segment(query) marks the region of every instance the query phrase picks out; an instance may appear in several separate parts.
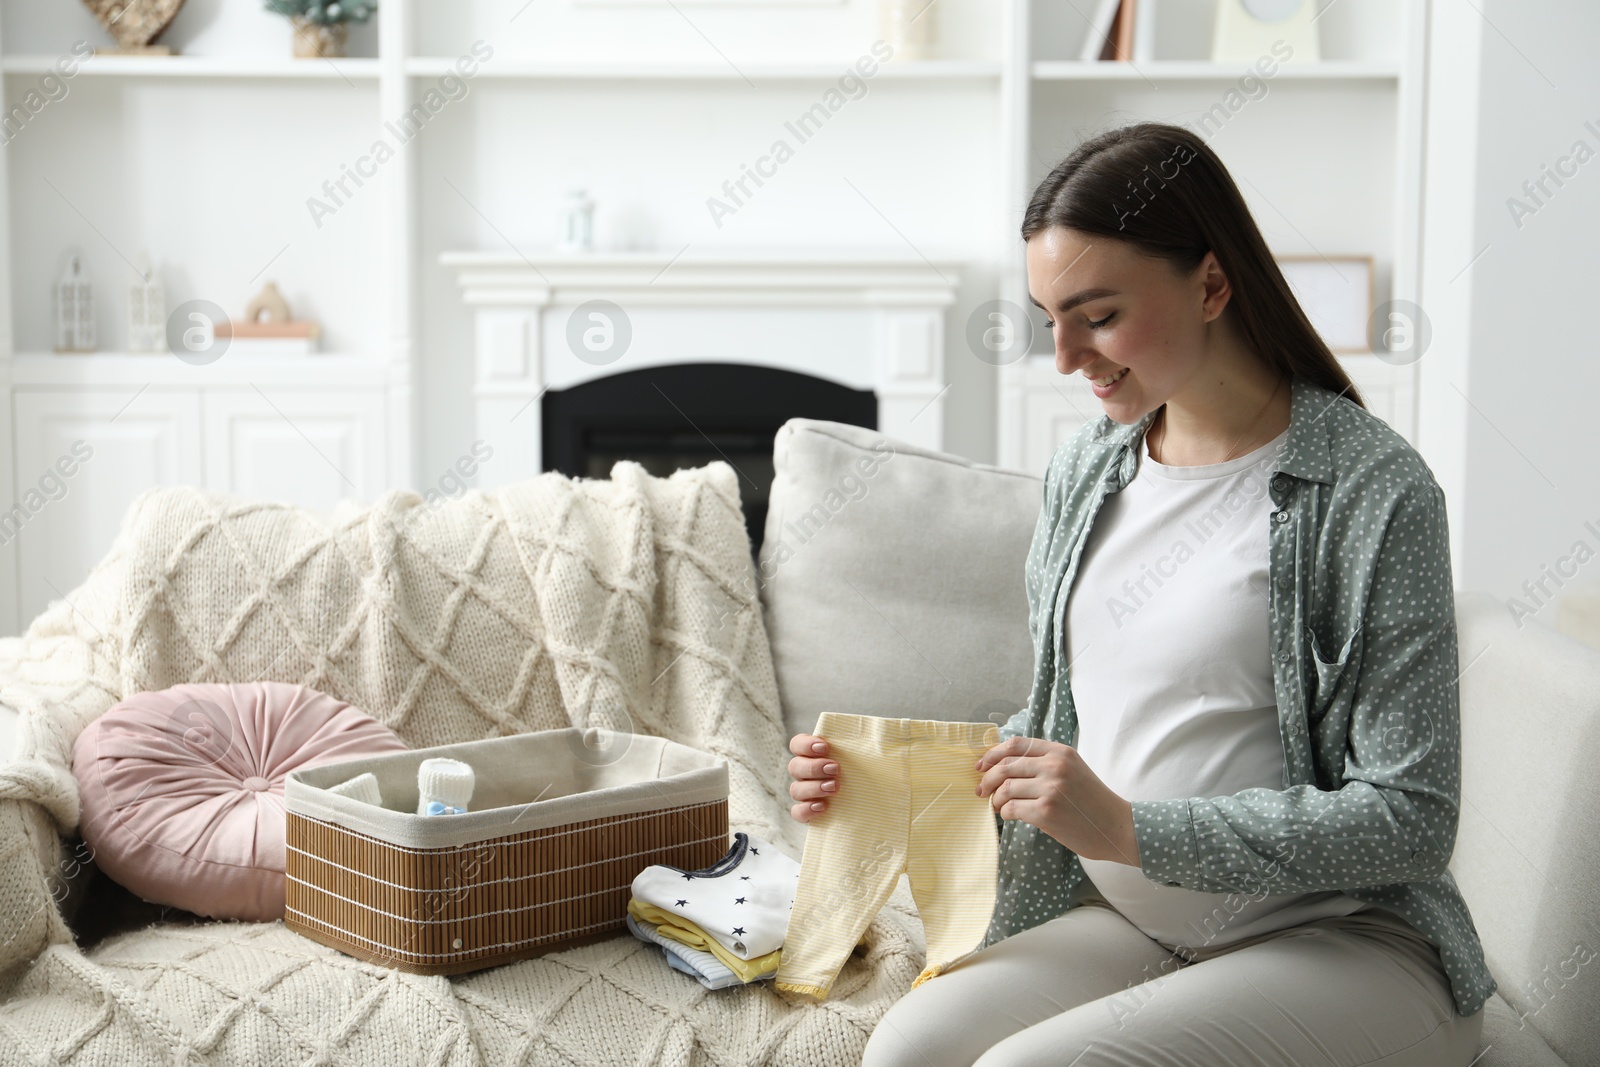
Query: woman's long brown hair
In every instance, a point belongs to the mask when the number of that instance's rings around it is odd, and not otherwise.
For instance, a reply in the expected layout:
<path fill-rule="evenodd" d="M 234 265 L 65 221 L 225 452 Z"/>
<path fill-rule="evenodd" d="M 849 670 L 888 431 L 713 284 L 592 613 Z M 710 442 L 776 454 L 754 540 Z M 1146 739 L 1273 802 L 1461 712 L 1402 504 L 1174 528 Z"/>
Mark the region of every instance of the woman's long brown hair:
<path fill-rule="evenodd" d="M 1244 340 L 1269 366 L 1306 378 L 1367 408 L 1353 382 L 1310 322 L 1289 287 L 1226 167 L 1204 141 L 1184 127 L 1160 123 L 1142 123 L 1115 128 L 1085 140 L 1038 184 L 1027 207 L 1021 229 L 1024 241 L 1053 225 L 1130 243 L 1146 254 L 1164 259 L 1184 273 L 1192 272 L 1212 250 L 1233 287 L 1228 307 Z"/>

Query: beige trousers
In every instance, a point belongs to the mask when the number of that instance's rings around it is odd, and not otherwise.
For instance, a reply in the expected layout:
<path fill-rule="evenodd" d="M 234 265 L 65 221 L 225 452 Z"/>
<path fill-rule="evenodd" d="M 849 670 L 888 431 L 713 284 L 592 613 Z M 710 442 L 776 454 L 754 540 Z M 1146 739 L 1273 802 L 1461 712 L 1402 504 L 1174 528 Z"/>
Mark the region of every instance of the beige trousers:
<path fill-rule="evenodd" d="M 967 957 L 911 991 L 887 1012 L 868 1040 L 862 1067 L 1405 1067 L 1468 1067 L 1478 1055 L 1484 1012 L 1458 1016 L 1436 948 L 1400 917 L 1375 906 L 1228 944 L 1172 953 L 1147 936 L 1097 895 L 1083 904 Z"/>
<path fill-rule="evenodd" d="M 808 830 L 794 899 L 774 984 L 776 988 L 826 999 L 842 966 L 905 872 L 926 934 L 925 967 L 912 984 L 915 990 L 981 946 L 995 906 L 998 841 L 991 802 L 975 794 L 982 775 L 975 768 L 978 758 L 1000 740 L 994 723 L 923 720 L 824 711 L 820 714 L 813 733 L 827 740 L 843 787 Z"/>

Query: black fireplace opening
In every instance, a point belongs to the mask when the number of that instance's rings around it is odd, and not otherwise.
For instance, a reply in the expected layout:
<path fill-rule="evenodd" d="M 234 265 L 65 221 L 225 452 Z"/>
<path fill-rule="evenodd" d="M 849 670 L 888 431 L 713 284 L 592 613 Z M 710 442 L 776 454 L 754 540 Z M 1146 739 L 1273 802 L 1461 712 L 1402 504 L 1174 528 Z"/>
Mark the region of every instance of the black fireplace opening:
<path fill-rule="evenodd" d="M 618 373 L 560 390 L 549 389 L 542 398 L 542 467 L 574 477 L 607 478 L 617 459 L 634 460 L 656 477 L 723 459 L 735 469 L 752 550 L 760 550 L 774 473 L 772 454 L 775 432 L 790 418 L 803 417 L 877 428 L 877 398 L 872 390 L 858 390 L 799 372 L 737 363 L 697 363 L 659 366 Z"/>

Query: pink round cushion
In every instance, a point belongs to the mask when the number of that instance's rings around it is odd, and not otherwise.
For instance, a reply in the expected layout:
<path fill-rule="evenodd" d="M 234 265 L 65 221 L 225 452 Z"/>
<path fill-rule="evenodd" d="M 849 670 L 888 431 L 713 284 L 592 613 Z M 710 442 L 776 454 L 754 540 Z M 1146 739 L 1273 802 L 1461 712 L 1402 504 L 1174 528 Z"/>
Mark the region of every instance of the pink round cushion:
<path fill-rule="evenodd" d="M 282 918 L 285 910 L 285 777 L 293 769 L 409 748 L 393 731 L 345 702 L 300 685 L 274 682 L 182 685 L 127 697 L 94 721 L 74 741 L 72 763 L 81 798 L 80 833 L 100 870 L 147 901 L 174 906 L 212 918 L 269 921 Z"/>

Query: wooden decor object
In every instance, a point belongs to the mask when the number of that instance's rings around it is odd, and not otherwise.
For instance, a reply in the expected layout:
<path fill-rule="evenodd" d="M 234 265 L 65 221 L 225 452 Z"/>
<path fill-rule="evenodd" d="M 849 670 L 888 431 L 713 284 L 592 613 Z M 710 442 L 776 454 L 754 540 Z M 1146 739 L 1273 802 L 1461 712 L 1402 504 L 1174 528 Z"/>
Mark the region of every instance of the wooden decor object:
<path fill-rule="evenodd" d="M 84 0 L 85 5 L 101 25 L 117 39 L 118 47 L 114 49 L 95 48 L 95 54 L 172 55 L 171 47 L 152 44 L 168 27 L 182 7 L 185 0 Z"/>

